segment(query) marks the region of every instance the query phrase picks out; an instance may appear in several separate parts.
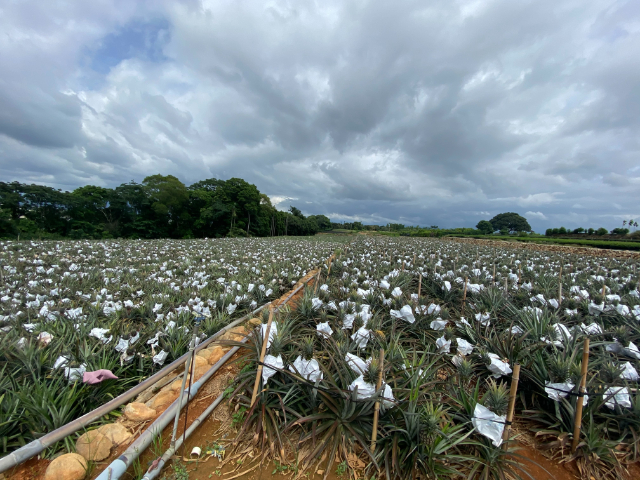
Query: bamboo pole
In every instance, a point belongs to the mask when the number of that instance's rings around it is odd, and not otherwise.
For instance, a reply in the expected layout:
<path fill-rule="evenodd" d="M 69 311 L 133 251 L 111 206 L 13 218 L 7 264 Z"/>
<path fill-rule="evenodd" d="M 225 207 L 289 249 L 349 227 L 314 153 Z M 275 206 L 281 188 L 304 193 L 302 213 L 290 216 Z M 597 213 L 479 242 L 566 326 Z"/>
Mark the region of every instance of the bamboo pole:
<path fill-rule="evenodd" d="M 462 305 L 461 310 L 463 314 L 466 300 L 467 290 L 468 277 L 466 275 L 464 281 L 465 281 L 463 294 Z"/>
<path fill-rule="evenodd" d="M 583 406 L 583 402 L 585 390 L 589 356 L 589 338 L 585 338 L 583 348 L 583 355 L 581 369 L 581 377 L 579 387 L 579 395 L 577 400 L 574 421 L 574 428 L 571 452 L 574 453 L 579 443 L 582 419 Z"/>
<path fill-rule="evenodd" d="M 509 293 L 508 292 L 508 277 L 505 277 L 505 294 Z"/>
<path fill-rule="evenodd" d="M 402 268 L 403 273 L 405 269 L 405 262 L 403 259 Z"/>
<path fill-rule="evenodd" d="M 558 299 L 558 304 L 560 305 L 562 302 L 562 265 L 560 265 L 559 274 L 559 280 Z"/>
<path fill-rule="evenodd" d="M 493 268 L 493 273 L 492 282 L 495 287 L 496 268 L 496 265 L 494 261 Z"/>
<path fill-rule="evenodd" d="M 421 293 L 422 275 L 421 272 L 419 275 L 419 279 L 418 296 L 418 303 Z"/>
<path fill-rule="evenodd" d="M 512 379 L 510 389 L 508 410 L 507 413 L 506 422 L 502 437 L 504 444 L 504 449 L 507 450 L 507 443 L 509 439 L 510 435 L 511 425 L 513 421 L 515 405 L 517 390 L 519 379 L 520 368 L 520 364 L 516 363 L 513 368 Z"/>
<path fill-rule="evenodd" d="M 256 400 L 259 386 L 262 374 L 264 358 L 265 358 L 268 342 L 270 336 L 270 332 L 272 324 L 274 311 L 273 306 L 270 306 L 270 311 L 265 334 L 262 340 L 262 345 L 256 377 L 254 385 L 252 397 L 250 406 L 252 407 Z"/>
<path fill-rule="evenodd" d="M 377 436 L 378 419 L 379 415 L 380 402 L 378 400 L 375 404 L 374 409 L 373 426 L 371 444 L 371 452 L 375 451 Z M 381 389 L 382 385 L 384 368 L 384 349 L 380 349 L 380 369 L 377 382 L 377 392 Z"/>

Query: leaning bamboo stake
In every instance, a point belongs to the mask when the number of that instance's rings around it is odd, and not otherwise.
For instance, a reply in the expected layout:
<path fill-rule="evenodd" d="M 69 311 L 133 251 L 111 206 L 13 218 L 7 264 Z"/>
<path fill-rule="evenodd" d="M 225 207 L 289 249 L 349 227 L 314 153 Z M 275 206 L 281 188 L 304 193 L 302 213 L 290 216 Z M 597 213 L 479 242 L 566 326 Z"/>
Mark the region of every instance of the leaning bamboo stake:
<path fill-rule="evenodd" d="M 269 317 L 267 324 L 265 335 L 262 341 L 262 345 L 256 377 L 254 385 L 252 397 L 250 406 L 252 407 L 256 400 L 259 386 L 262 374 L 264 358 L 265 358 L 268 342 L 270 336 L 270 332 L 272 324 L 274 311 L 273 306 L 270 306 L 270 310 Z"/>
<path fill-rule="evenodd" d="M 574 453 L 577 448 L 580 438 L 581 425 L 582 421 L 583 403 L 585 390 L 589 356 L 589 338 L 585 338 L 583 348 L 583 355 L 581 369 L 581 377 L 579 387 L 579 395 L 576 404 L 574 423 L 573 439 L 572 443 L 571 452 Z"/>
<path fill-rule="evenodd" d="M 516 397 L 518 384 L 519 380 L 520 364 L 516 363 L 513 369 L 511 385 L 510 387 L 509 402 L 505 426 L 502 437 L 504 444 L 504 449 L 507 450 L 507 443 L 510 437 L 510 433 L 511 427 L 513 421 Z"/>
<path fill-rule="evenodd" d="M 560 265 L 559 274 L 559 279 L 558 284 L 559 282 L 558 297 L 558 304 L 561 304 L 562 302 L 562 265 Z"/>
<path fill-rule="evenodd" d="M 468 277 L 466 275 L 464 281 L 465 281 L 463 294 L 462 305 L 461 310 L 463 314 L 466 300 L 467 290 Z"/>
<path fill-rule="evenodd" d="M 377 437 L 378 418 L 379 416 L 380 403 L 378 400 L 375 404 L 374 409 L 373 426 L 371 444 L 371 451 L 373 452 L 375 449 Z M 377 382 L 377 391 L 381 390 L 383 378 L 384 364 L 384 350 L 380 348 L 380 363 L 379 367 L 380 369 Z"/>

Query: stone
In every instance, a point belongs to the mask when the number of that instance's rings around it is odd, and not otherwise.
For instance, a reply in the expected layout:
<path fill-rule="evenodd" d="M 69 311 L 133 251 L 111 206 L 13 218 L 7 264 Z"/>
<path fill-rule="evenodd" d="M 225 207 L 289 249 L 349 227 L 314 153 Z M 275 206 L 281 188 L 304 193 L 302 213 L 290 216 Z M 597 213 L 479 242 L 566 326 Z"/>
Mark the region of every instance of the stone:
<path fill-rule="evenodd" d="M 113 445 L 110 439 L 105 436 L 97 430 L 92 430 L 80 436 L 76 442 L 76 452 L 81 455 L 87 460 L 92 461 L 99 461 L 103 460 L 109 456 Z"/>
<path fill-rule="evenodd" d="M 201 366 L 206 365 L 208 365 L 208 363 L 207 359 L 202 357 L 203 356 L 195 356 L 194 359 L 194 364 L 195 362 L 194 368 L 196 369 Z"/>
<path fill-rule="evenodd" d="M 80 480 L 85 477 L 88 467 L 87 461 L 82 455 L 75 453 L 68 453 L 55 458 L 48 466 L 44 476 L 44 480 Z"/>
<path fill-rule="evenodd" d="M 97 429 L 97 430 L 111 441 L 115 445 L 119 445 L 129 440 L 133 435 L 122 424 L 118 423 L 109 423 L 111 424 L 106 424 Z"/>
<path fill-rule="evenodd" d="M 171 390 L 167 390 L 159 393 L 151 402 L 151 407 L 154 409 L 158 409 L 169 405 L 178 398 L 178 394 L 177 390 L 175 391 Z"/>
<path fill-rule="evenodd" d="M 231 329 L 219 338 L 222 340 L 241 341 L 246 335 L 249 331 L 243 326 L 238 326 Z"/>
<path fill-rule="evenodd" d="M 198 380 L 210 369 L 210 366 L 207 362 L 207 364 L 196 367 L 194 371 L 194 382 Z"/>
<path fill-rule="evenodd" d="M 216 364 L 225 354 L 227 351 L 227 349 L 225 349 L 220 346 L 215 346 L 211 351 L 211 353 L 207 359 L 209 364 L 212 365 Z"/>
<path fill-rule="evenodd" d="M 196 353 L 197 356 L 202 357 L 206 359 L 210 355 L 211 351 L 210 349 L 202 349 Z"/>
<path fill-rule="evenodd" d="M 170 390 L 177 392 L 179 391 L 182 385 L 182 377 L 180 377 L 170 384 Z M 187 375 L 187 379 L 185 385 L 185 389 L 189 388 L 188 387 L 190 375 Z"/>
<path fill-rule="evenodd" d="M 130 420 L 137 422 L 146 421 L 152 419 L 156 415 L 156 411 L 146 406 L 145 404 L 141 403 L 132 402 L 125 407 L 124 412 L 125 416 Z"/>

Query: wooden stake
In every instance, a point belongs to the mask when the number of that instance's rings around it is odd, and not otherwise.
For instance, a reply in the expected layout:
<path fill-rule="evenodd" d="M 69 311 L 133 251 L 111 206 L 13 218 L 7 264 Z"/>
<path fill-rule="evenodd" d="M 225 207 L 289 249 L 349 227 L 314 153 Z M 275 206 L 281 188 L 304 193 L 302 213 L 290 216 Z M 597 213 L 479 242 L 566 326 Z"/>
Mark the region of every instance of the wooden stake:
<path fill-rule="evenodd" d="M 606 291 L 606 283 L 603 283 L 602 294 L 603 298 L 603 302 L 605 301 Z"/>
<path fill-rule="evenodd" d="M 558 304 L 561 304 L 562 302 L 562 265 L 560 265 L 559 276 L 559 281 L 558 300 Z"/>
<path fill-rule="evenodd" d="M 262 345 L 259 361 L 251 402 L 251 407 L 253 406 L 256 400 L 259 386 L 262 374 L 264 358 L 265 358 L 268 342 L 269 337 L 272 324 L 274 310 L 271 304 L 270 309 L 269 318 L 267 324 L 266 330 Z"/>
<path fill-rule="evenodd" d="M 495 285 L 496 270 L 496 266 L 494 261 L 493 268 L 493 276 L 492 280 L 494 287 Z"/>
<path fill-rule="evenodd" d="M 581 369 L 581 377 L 579 387 L 579 393 L 583 394 L 577 397 L 576 407 L 574 421 L 573 441 L 572 442 L 571 452 L 574 453 L 579 443 L 582 419 L 583 405 L 583 397 L 585 390 L 589 356 L 589 338 L 585 338 L 583 348 L 583 355 Z"/>
<path fill-rule="evenodd" d="M 505 277 L 505 294 L 508 293 L 508 277 Z"/>
<path fill-rule="evenodd" d="M 467 276 L 465 276 L 465 281 L 463 294 L 462 307 L 462 312 L 464 312 L 465 302 L 466 302 L 467 286 Z"/>
<path fill-rule="evenodd" d="M 513 368 L 512 379 L 510 390 L 508 410 L 507 414 L 505 427 L 504 429 L 502 438 L 504 443 L 504 449 L 507 450 L 507 443 L 509 439 L 510 435 L 511 425 L 513 420 L 517 390 L 519 380 L 520 364 L 516 363 Z"/>
<path fill-rule="evenodd" d="M 419 275 L 419 279 L 418 296 L 418 303 L 421 293 L 422 275 L 421 272 Z"/>
<path fill-rule="evenodd" d="M 377 438 L 377 432 L 379 412 L 380 407 L 379 402 L 376 402 L 374 407 L 373 428 L 372 432 L 371 449 L 372 452 L 375 451 L 376 442 Z M 377 383 L 377 390 L 379 391 L 382 386 L 384 366 L 384 350 L 380 348 L 380 369 L 378 378 Z"/>
<path fill-rule="evenodd" d="M 403 273 L 405 269 L 405 262 L 403 259 L 402 268 Z"/>

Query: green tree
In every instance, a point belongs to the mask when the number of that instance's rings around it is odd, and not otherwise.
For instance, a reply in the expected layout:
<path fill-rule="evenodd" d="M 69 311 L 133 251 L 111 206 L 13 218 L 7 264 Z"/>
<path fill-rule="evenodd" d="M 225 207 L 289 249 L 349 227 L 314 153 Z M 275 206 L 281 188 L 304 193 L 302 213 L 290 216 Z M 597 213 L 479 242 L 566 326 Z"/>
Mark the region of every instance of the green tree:
<path fill-rule="evenodd" d="M 531 232 L 531 227 L 525 218 L 518 214 L 513 212 L 508 212 L 499 214 L 494 217 L 489 221 L 493 227 L 493 231 L 506 229 L 510 232 L 524 231 Z"/>
<path fill-rule="evenodd" d="M 608 230 L 606 228 L 602 227 L 601 227 L 594 233 L 597 235 L 604 235 L 608 234 Z"/>
<path fill-rule="evenodd" d="M 476 229 L 480 230 L 483 234 L 490 234 L 494 232 L 494 230 L 493 226 L 490 221 L 485 220 L 482 220 L 476 225 Z"/>
<path fill-rule="evenodd" d="M 179 236 L 183 231 L 183 226 L 186 226 L 190 216 L 186 210 L 187 203 L 189 199 L 189 192 L 186 187 L 179 179 L 174 176 L 170 175 L 165 176 L 157 174 L 145 178 L 142 183 L 144 190 L 148 197 L 152 209 L 156 216 L 160 231 L 165 231 L 168 236 Z"/>
<path fill-rule="evenodd" d="M 327 216 L 323 215 L 314 215 L 307 218 L 312 219 L 316 222 L 316 223 L 320 232 L 321 231 L 329 230 L 332 228 L 330 219 Z"/>

